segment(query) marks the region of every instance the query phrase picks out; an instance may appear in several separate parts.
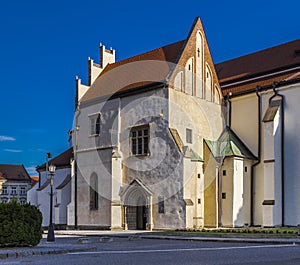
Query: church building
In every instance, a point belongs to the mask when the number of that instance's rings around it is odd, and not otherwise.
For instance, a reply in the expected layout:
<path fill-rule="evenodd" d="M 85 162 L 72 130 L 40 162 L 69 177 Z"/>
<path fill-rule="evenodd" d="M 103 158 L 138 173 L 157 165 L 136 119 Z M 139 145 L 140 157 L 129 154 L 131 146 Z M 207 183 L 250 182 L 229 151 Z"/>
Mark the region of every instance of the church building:
<path fill-rule="evenodd" d="M 74 160 L 71 183 L 72 200 L 68 206 L 68 226 L 83 229 L 176 229 L 209 227 L 278 226 L 296 226 L 300 221 L 300 208 L 297 202 L 300 195 L 300 174 L 298 168 L 300 157 L 300 123 L 297 118 L 300 108 L 298 101 L 300 94 L 300 40 L 294 41 L 218 64 L 214 64 L 200 18 L 196 18 L 186 39 L 119 61 L 115 61 L 116 51 L 101 44 L 99 64 L 88 58 L 88 84 L 82 84 L 80 79 L 76 77 L 75 127 L 72 135 Z"/>

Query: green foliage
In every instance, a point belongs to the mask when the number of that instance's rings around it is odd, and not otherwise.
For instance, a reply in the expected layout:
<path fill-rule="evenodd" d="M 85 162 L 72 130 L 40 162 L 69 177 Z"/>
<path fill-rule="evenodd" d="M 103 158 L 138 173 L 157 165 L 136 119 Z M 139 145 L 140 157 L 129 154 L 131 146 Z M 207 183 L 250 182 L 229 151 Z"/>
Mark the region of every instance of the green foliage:
<path fill-rule="evenodd" d="M 40 241 L 42 237 L 42 215 L 38 208 L 29 204 L 21 205 L 14 200 L 8 203 L 0 203 L 0 247 L 11 246 L 36 246 Z"/>

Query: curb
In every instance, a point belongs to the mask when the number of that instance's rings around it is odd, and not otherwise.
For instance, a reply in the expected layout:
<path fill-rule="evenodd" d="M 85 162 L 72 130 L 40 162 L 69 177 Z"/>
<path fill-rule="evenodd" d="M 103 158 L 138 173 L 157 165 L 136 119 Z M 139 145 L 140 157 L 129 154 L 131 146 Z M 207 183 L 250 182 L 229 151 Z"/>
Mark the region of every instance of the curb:
<path fill-rule="evenodd" d="M 254 238 L 244 237 L 246 238 L 238 237 L 205 237 L 197 236 L 199 237 L 189 236 L 182 236 L 160 235 L 151 235 L 136 233 L 129 233 L 127 234 L 115 234 L 107 235 L 108 237 L 127 238 L 130 240 L 137 237 L 144 239 L 170 240 L 177 240 L 194 241 L 217 242 L 225 242 L 248 243 L 271 244 L 295 244 L 300 245 L 300 238 Z M 92 237 L 100 237 L 104 235 L 96 234 L 87 235 L 85 236 Z M 75 233 L 70 234 L 66 234 L 71 236 L 74 235 L 79 235 Z"/>
<path fill-rule="evenodd" d="M 216 242 L 228 242 L 245 243 L 249 243 L 270 244 L 296 244 L 300 245 L 300 241 L 292 240 L 286 239 L 288 240 L 282 239 L 275 239 L 267 238 L 263 239 L 251 238 L 221 238 L 211 237 L 213 238 L 207 237 L 186 237 L 166 236 L 145 235 L 139 237 L 146 239 L 153 239 L 172 240 L 176 240 L 195 241 Z"/>
<path fill-rule="evenodd" d="M 36 250 L 30 251 L 32 250 L 21 252 L 23 251 L 20 252 L 0 253 L 0 261 L 1 259 L 14 258 L 20 258 L 25 257 L 38 256 L 56 254 L 65 254 L 80 251 L 82 252 L 87 251 L 95 250 L 97 248 L 93 247 L 91 248 L 87 248 L 81 249 L 83 248 L 71 249 L 49 250 Z"/>

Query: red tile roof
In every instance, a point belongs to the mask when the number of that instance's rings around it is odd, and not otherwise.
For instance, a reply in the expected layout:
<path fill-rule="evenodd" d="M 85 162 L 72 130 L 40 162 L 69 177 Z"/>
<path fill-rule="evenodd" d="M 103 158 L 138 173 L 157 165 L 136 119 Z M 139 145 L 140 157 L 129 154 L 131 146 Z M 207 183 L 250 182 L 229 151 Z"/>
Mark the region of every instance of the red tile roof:
<path fill-rule="evenodd" d="M 101 97 L 129 90 L 135 88 L 151 84 L 165 81 L 172 68 L 174 63 L 176 63 L 185 42 L 184 40 L 138 55 L 112 64 L 108 64 L 100 75 L 91 86 L 81 100 L 82 102 Z"/>
<path fill-rule="evenodd" d="M 177 63 L 186 42 L 186 40 L 184 40 L 123 60 L 112 64 L 108 64 L 103 71 L 91 86 L 81 100 L 81 102 L 87 102 L 94 99 L 112 95 L 118 93 L 132 90 L 141 87 L 156 84 L 163 84 L 173 68 L 173 64 Z M 230 92 L 238 92 L 251 90 L 258 85 L 268 85 L 275 81 L 278 82 L 286 78 L 290 79 L 293 74 L 298 70 L 292 70 L 293 67 L 300 66 L 300 39 L 280 45 L 237 58 L 220 63 L 215 65 L 219 81 L 222 88 L 223 96 Z M 283 74 L 273 74 L 283 70 Z M 238 84 L 233 84 L 241 81 L 244 83 Z"/>
<path fill-rule="evenodd" d="M 73 149 L 72 147 L 70 148 L 64 152 L 60 154 L 52 159 L 48 161 L 49 165 L 52 164 L 56 166 L 56 168 L 71 167 L 70 162 L 73 157 Z M 36 167 L 36 169 L 38 172 L 45 171 L 46 169 L 46 163 L 45 163 L 41 165 Z"/>
<path fill-rule="evenodd" d="M 31 176 L 32 181 L 34 182 L 38 182 L 39 181 L 39 177 L 37 176 Z"/>
<path fill-rule="evenodd" d="M 281 70 L 289 68 L 300 65 L 300 39 L 280 45 L 260 51 L 254 53 L 230 60 L 220 63 L 215 65 L 220 83 L 229 83 L 234 81 L 232 80 L 239 80 L 246 79 L 251 77 Z"/>
<path fill-rule="evenodd" d="M 2 164 L 0 164 L 0 165 L 0 178 L 8 180 L 23 181 L 27 181 L 31 182 L 31 179 L 28 173 L 23 165 Z"/>

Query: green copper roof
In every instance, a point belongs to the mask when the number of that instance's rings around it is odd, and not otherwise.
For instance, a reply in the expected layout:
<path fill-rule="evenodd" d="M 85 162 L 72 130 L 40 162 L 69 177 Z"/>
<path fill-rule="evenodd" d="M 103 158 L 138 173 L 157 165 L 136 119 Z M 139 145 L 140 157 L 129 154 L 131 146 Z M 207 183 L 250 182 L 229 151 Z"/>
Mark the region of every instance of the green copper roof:
<path fill-rule="evenodd" d="M 212 141 L 204 139 L 214 157 L 224 157 L 233 156 L 246 158 L 255 160 L 256 159 L 257 159 L 248 148 L 232 130 L 227 126 L 223 131 L 217 141 Z"/>
<path fill-rule="evenodd" d="M 203 160 L 200 156 L 200 155 L 196 153 L 193 149 L 190 149 L 191 159 L 191 161 L 198 162 L 203 162 Z"/>

